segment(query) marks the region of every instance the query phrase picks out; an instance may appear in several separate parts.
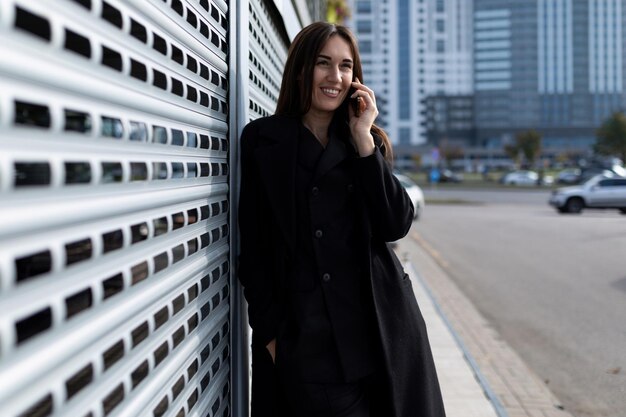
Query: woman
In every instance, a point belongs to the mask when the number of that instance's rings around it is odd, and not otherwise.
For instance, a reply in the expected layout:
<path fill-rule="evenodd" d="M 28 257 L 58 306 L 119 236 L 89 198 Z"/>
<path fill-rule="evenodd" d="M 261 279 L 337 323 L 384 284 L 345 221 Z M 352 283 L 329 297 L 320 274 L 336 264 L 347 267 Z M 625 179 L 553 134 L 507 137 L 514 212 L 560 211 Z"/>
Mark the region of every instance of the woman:
<path fill-rule="evenodd" d="M 354 36 L 342 26 L 319 22 L 307 26 L 297 35 L 290 47 L 275 115 L 253 121 L 244 128 L 241 138 L 241 183 L 239 208 L 240 242 L 239 275 L 248 304 L 249 319 L 252 330 L 252 416 L 381 417 L 442 417 L 444 412 L 426 331 L 407 275 L 386 243 L 402 238 L 408 232 L 414 215 L 410 199 L 390 170 L 391 146 L 386 134 L 373 123 L 378 113 L 374 92 L 362 83 L 362 69 Z"/>

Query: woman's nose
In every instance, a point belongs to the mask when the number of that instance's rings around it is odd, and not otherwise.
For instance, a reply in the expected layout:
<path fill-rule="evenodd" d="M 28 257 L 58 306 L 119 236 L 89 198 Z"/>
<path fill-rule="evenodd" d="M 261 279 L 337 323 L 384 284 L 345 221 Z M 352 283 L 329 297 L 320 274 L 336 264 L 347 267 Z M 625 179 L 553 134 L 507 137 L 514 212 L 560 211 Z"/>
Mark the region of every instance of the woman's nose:
<path fill-rule="evenodd" d="M 339 68 L 340 67 L 331 67 L 327 76 L 329 80 L 336 81 L 342 81 L 341 72 Z"/>

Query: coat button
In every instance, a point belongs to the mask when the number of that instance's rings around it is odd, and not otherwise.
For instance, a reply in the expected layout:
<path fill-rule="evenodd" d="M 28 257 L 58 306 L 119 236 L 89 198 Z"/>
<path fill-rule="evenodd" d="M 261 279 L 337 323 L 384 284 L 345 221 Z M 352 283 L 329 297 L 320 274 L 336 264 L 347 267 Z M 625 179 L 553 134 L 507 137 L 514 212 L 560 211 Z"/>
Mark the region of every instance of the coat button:
<path fill-rule="evenodd" d="M 331 277 L 329 273 L 324 273 L 326 274 L 323 274 L 322 278 L 324 282 L 329 282 L 331 278 Z"/>
<path fill-rule="evenodd" d="M 324 235 L 323 234 L 322 230 L 318 230 L 320 229 L 316 230 L 314 234 L 316 238 L 320 238 Z"/>
<path fill-rule="evenodd" d="M 311 192 L 313 196 L 317 196 L 319 193 L 319 188 L 317 187 L 313 187 L 311 190 Z"/>

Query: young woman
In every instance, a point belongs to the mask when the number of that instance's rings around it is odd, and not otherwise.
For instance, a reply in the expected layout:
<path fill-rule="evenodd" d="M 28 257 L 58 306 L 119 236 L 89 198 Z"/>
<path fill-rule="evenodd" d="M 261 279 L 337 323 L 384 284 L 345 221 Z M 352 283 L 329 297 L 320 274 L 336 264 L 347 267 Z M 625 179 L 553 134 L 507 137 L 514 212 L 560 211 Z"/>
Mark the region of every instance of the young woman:
<path fill-rule="evenodd" d="M 408 276 L 387 244 L 406 235 L 413 219 L 412 203 L 390 169 L 391 145 L 385 133 L 373 123 L 378 113 L 374 92 L 363 83 L 356 39 L 346 27 L 319 22 L 306 26 L 295 38 L 289 51 L 275 115 L 253 121 L 244 128 L 241 138 L 241 182 L 239 208 L 240 244 L 239 276 L 248 304 L 249 321 L 252 328 L 252 417 L 300 416 L 333 417 L 440 417 L 445 415 L 426 331 Z"/>

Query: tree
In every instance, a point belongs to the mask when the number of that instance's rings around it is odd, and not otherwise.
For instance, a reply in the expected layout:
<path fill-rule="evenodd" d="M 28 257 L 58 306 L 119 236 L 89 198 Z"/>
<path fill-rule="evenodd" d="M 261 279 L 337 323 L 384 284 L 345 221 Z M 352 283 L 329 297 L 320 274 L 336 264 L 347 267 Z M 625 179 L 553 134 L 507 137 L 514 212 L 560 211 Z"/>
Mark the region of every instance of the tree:
<path fill-rule="evenodd" d="M 566 150 L 561 152 L 556 155 L 555 160 L 557 162 L 567 166 L 570 165 L 575 165 L 577 157 L 579 157 L 578 153 L 568 150 Z"/>
<path fill-rule="evenodd" d="M 624 162 L 626 162 L 626 115 L 621 112 L 616 112 L 608 118 L 596 132 L 597 140 L 594 146 L 594 151 L 601 155 L 609 155 L 618 156 Z"/>
<path fill-rule="evenodd" d="M 533 130 L 523 132 L 516 134 L 516 147 L 522 154 L 530 166 L 534 165 L 534 162 L 540 154 L 541 150 L 541 135 L 537 131 Z"/>
<path fill-rule="evenodd" d="M 451 165 L 451 162 L 456 159 L 460 159 L 464 157 L 464 153 L 462 148 L 458 146 L 454 145 L 448 145 L 447 143 L 440 146 L 440 153 L 442 157 L 446 162 L 447 166 Z"/>
<path fill-rule="evenodd" d="M 343 24 L 345 20 L 351 16 L 351 11 L 346 1 L 347 0 L 328 0 L 327 5 L 326 20 L 330 23 Z"/>
<path fill-rule="evenodd" d="M 415 153 L 411 155 L 411 158 L 413 162 L 416 169 L 418 169 L 421 167 L 422 161 L 422 155 L 418 153 Z"/>
<path fill-rule="evenodd" d="M 504 147 L 504 151 L 506 154 L 513 162 L 516 166 L 516 168 L 519 161 L 519 149 L 517 145 L 515 144 L 506 144 Z"/>

